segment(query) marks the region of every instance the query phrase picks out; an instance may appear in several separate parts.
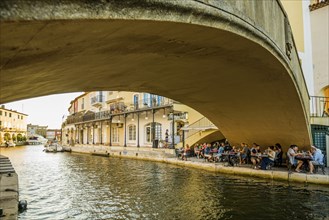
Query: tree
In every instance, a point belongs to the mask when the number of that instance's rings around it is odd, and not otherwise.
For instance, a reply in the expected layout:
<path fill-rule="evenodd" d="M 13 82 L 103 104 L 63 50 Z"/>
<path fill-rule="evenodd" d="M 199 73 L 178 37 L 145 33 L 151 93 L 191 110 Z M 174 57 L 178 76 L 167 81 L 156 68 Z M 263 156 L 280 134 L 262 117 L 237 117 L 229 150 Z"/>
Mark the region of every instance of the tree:
<path fill-rule="evenodd" d="M 16 142 L 17 138 L 15 134 L 13 134 L 12 137 L 13 142 Z"/>
<path fill-rule="evenodd" d="M 17 141 L 20 142 L 22 141 L 22 134 L 18 134 L 17 137 Z"/>
<path fill-rule="evenodd" d="M 4 140 L 7 142 L 11 140 L 10 134 L 9 133 L 5 133 L 4 136 Z"/>

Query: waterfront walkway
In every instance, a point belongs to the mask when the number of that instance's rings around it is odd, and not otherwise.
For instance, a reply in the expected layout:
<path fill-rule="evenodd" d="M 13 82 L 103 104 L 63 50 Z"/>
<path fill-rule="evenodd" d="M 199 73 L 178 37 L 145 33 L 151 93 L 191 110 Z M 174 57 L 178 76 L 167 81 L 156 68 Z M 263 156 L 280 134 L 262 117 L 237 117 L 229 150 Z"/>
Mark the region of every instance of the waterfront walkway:
<path fill-rule="evenodd" d="M 18 192 L 18 177 L 8 157 L 6 157 L 2 155 L 0 155 L 0 209 L 2 213 L 2 215 L 0 212 L 0 219 L 6 220 L 7 219 L 17 219 L 17 214 L 19 197 Z"/>
<path fill-rule="evenodd" d="M 137 147 L 117 147 L 85 145 L 83 146 L 76 146 L 71 148 L 72 152 L 85 153 L 104 156 L 128 158 L 161 162 L 178 165 L 180 166 L 196 168 L 202 170 L 206 170 L 214 172 L 237 175 L 264 178 L 283 181 L 307 183 L 329 185 L 328 167 L 326 171 L 326 175 L 321 174 L 320 170 L 317 174 L 296 173 L 296 172 L 289 173 L 286 167 L 279 168 L 275 167 L 271 170 L 258 170 L 252 169 L 251 165 L 245 165 L 230 167 L 232 166 L 225 166 L 225 163 L 219 162 L 220 163 L 207 162 L 203 159 L 199 159 L 191 157 L 190 156 L 186 162 L 176 157 L 174 149 L 151 148 L 147 147 L 135 148 Z"/>

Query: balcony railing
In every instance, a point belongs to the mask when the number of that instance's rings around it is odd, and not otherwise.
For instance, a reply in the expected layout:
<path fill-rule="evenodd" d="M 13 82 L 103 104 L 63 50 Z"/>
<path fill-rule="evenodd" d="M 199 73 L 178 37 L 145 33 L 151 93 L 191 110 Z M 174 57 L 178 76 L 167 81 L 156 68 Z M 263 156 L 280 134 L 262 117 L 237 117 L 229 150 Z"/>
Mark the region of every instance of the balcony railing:
<path fill-rule="evenodd" d="M 311 112 L 311 117 L 329 117 L 329 97 L 316 96 L 312 96 L 309 98 L 311 98 L 310 102 L 311 106 L 310 108 Z"/>
<path fill-rule="evenodd" d="M 173 100 L 166 98 L 156 100 L 152 99 L 142 99 L 137 101 L 139 102 L 129 103 L 119 102 L 111 104 L 109 110 L 105 110 L 100 112 L 93 113 L 89 112 L 88 114 L 84 115 L 72 115 L 68 116 L 65 124 L 72 124 L 96 120 L 103 120 L 108 119 L 113 115 L 139 111 L 142 111 L 150 109 L 166 107 L 167 106 L 171 106 L 174 102 Z"/>

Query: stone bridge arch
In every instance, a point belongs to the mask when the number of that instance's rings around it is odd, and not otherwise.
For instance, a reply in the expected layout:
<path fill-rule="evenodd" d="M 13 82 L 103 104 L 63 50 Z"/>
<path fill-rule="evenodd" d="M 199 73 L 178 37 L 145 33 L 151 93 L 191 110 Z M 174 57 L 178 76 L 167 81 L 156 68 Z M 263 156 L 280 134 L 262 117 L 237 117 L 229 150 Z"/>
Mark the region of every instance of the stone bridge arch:
<path fill-rule="evenodd" d="M 82 0 L 40 1 L 2 0 L 0 4 L 1 8 L 1 30 L 0 41 L 1 57 L 1 103 L 39 96 L 67 92 L 105 90 L 141 91 L 162 95 L 177 100 L 194 108 L 209 118 L 232 143 L 245 142 L 256 142 L 262 145 L 272 145 L 277 142 L 287 146 L 293 143 L 303 146 L 310 145 L 309 122 L 309 98 L 287 16 L 278 0 L 258 1 L 218 1 L 196 0 L 184 1 L 162 0 L 144 0 L 120 1 L 110 0 L 86 1 Z"/>

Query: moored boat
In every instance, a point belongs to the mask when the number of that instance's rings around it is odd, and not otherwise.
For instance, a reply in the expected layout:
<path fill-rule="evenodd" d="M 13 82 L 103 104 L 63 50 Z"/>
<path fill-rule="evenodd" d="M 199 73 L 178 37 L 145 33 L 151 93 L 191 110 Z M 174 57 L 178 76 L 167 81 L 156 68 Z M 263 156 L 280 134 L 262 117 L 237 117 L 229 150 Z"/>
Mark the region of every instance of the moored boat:
<path fill-rule="evenodd" d="M 64 149 L 60 144 L 56 143 L 50 143 L 49 145 L 45 146 L 45 147 L 44 151 L 46 152 L 50 152 L 54 153 L 59 152 L 64 152 Z"/>

